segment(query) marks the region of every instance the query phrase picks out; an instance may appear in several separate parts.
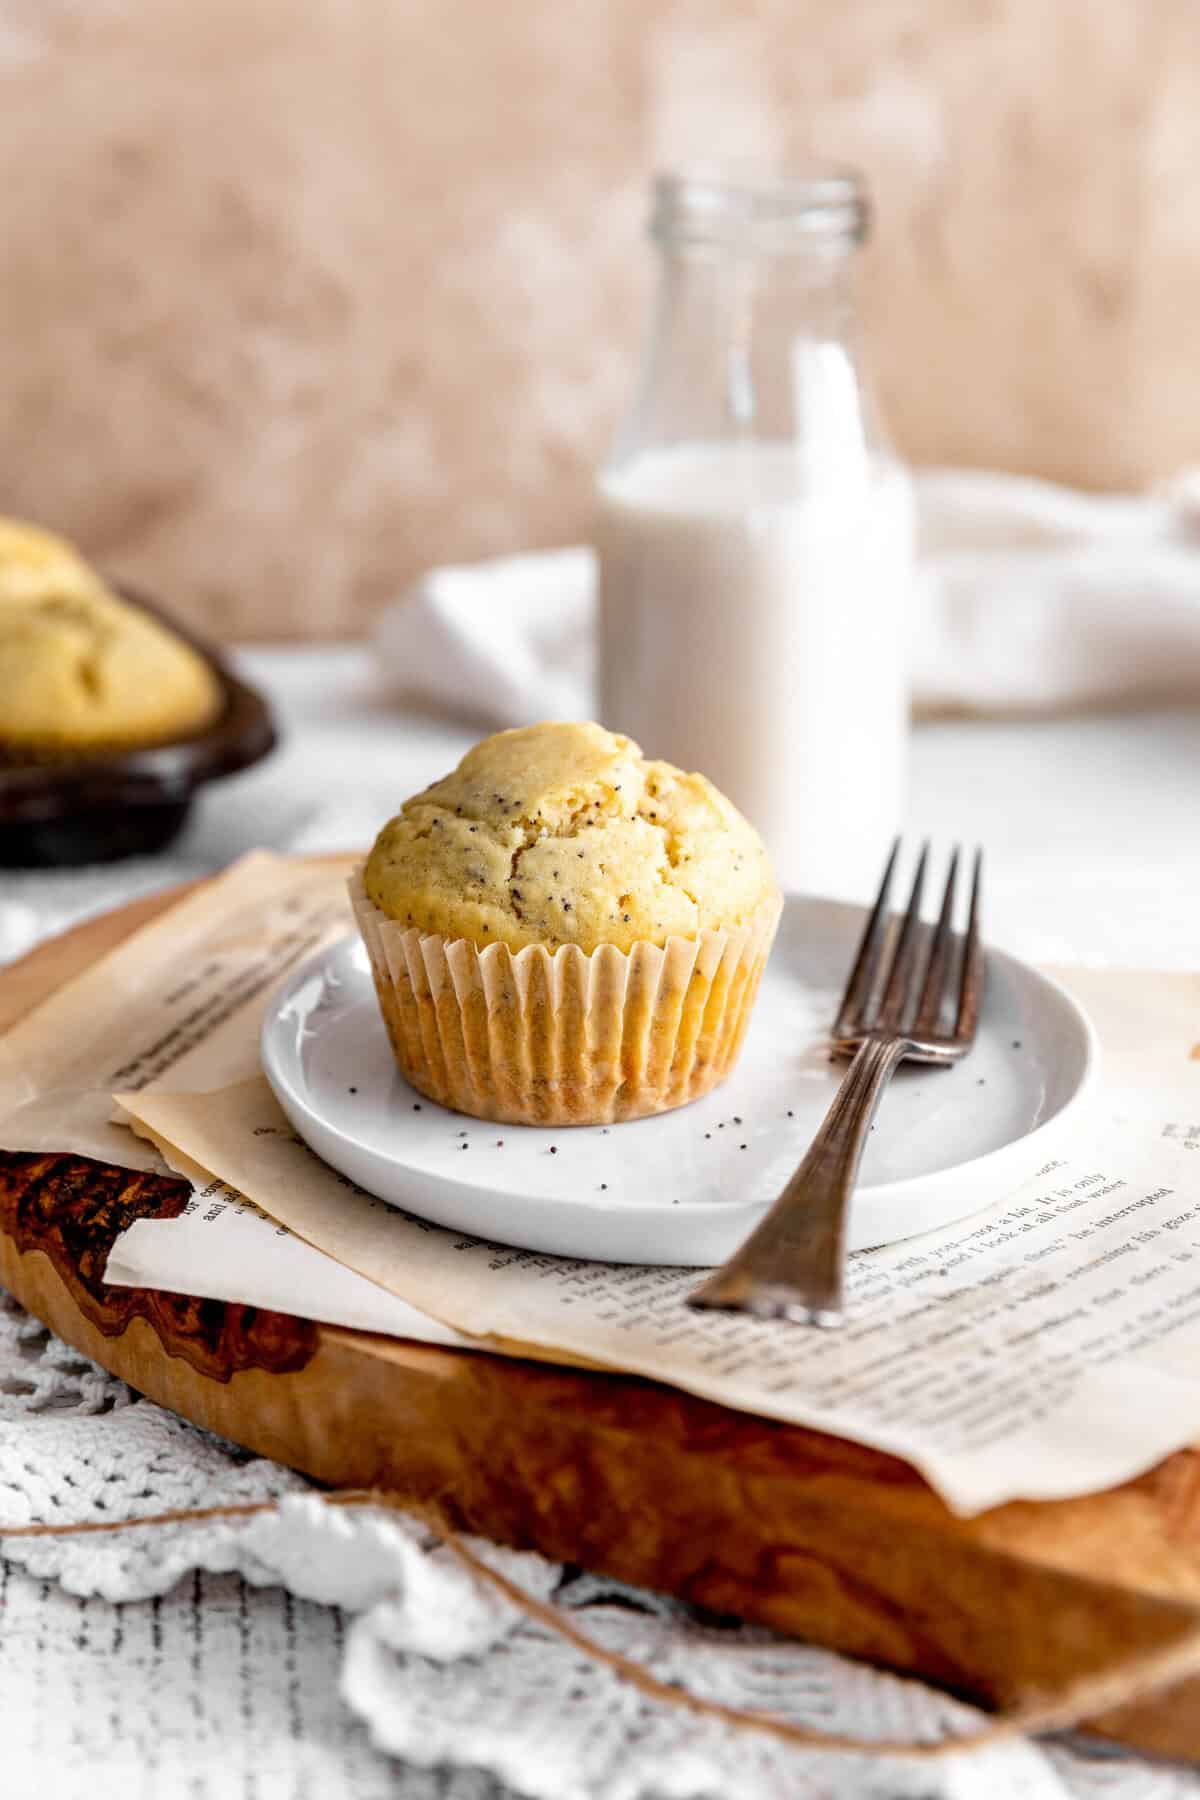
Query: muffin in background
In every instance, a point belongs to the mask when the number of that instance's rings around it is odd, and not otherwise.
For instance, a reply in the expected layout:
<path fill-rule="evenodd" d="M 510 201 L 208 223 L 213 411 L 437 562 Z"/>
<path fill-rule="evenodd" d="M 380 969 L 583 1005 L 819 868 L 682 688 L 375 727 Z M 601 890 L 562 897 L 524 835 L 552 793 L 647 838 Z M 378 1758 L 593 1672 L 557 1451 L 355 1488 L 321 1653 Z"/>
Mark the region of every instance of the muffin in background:
<path fill-rule="evenodd" d="M 31 523 L 0 516 L 0 590 L 6 599 L 32 598 L 49 591 L 91 590 L 98 584 L 98 578 L 88 564 L 67 540 Z"/>
<path fill-rule="evenodd" d="M 188 737 L 211 725 L 222 708 L 222 690 L 214 670 L 198 651 L 147 613 L 117 596 L 66 542 L 29 524 L 0 518 L 0 752 L 10 760 L 47 760 L 141 747 Z"/>
<path fill-rule="evenodd" d="M 782 906 L 764 849 L 752 827 L 704 777 L 645 759 L 637 745 L 594 724 L 549 723 L 495 734 L 472 749 L 452 774 L 414 798 L 382 830 L 351 892 L 394 1053 L 405 1077 L 423 1093 L 461 1112 L 514 1123 L 581 1124 L 631 1119 L 682 1105 L 705 1094 L 729 1073 L 741 1044 Z"/>

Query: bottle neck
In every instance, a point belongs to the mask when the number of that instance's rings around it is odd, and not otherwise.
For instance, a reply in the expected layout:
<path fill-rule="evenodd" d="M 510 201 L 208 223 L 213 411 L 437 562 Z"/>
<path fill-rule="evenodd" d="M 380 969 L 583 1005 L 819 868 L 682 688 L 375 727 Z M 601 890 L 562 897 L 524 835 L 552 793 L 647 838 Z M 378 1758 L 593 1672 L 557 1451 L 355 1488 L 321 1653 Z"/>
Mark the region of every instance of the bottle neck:
<path fill-rule="evenodd" d="M 683 444 L 760 441 L 797 447 L 800 467 L 818 471 L 864 459 L 876 441 L 855 352 L 852 241 L 836 238 L 821 243 L 770 248 L 697 242 L 662 242 L 662 267 L 635 403 L 615 450 L 618 464 L 646 450 Z"/>
<path fill-rule="evenodd" d="M 810 247 L 766 252 L 747 247 L 668 242 L 660 245 L 660 304 L 682 310 L 704 308 L 717 328 L 726 323 L 752 324 L 759 330 L 783 330 L 794 336 L 847 337 L 852 330 L 854 309 L 853 282 L 855 265 L 854 246 L 843 242 L 816 249 Z"/>

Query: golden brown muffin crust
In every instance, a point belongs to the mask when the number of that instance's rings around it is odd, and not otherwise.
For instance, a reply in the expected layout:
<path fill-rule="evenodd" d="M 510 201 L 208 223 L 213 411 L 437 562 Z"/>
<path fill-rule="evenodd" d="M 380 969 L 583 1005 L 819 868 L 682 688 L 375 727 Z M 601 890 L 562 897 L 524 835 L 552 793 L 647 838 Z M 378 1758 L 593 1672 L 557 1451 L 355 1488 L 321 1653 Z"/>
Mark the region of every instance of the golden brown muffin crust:
<path fill-rule="evenodd" d="M 19 753 L 69 753 L 152 743 L 189 735 L 213 721 L 221 707 L 221 685 L 205 657 L 141 609 L 118 598 L 67 544 L 35 528 L 0 518 L 0 748 Z"/>
<path fill-rule="evenodd" d="M 629 947 L 741 924 L 776 891 L 764 848 L 750 825 L 704 777 L 644 758 L 637 745 L 594 724 L 547 723 L 493 735 L 471 750 L 453 773 L 407 802 L 379 834 L 363 874 L 367 895 L 387 916 L 427 932 L 520 948 L 527 944 Z"/>

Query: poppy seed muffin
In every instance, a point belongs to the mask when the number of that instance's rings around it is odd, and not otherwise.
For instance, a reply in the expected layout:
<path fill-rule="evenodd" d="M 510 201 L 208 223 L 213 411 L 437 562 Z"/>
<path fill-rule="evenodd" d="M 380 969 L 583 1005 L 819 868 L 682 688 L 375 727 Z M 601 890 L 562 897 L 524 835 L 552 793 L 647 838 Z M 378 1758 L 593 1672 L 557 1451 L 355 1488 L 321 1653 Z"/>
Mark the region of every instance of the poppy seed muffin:
<path fill-rule="evenodd" d="M 426 932 L 512 947 L 577 945 L 585 954 L 606 943 L 628 952 L 638 941 L 663 946 L 670 937 L 743 924 L 776 889 L 764 848 L 751 826 L 703 776 L 645 759 L 637 745 L 592 723 L 549 723 L 495 734 L 471 750 L 453 773 L 409 801 L 379 835 L 365 867 L 366 895 L 388 917 Z"/>
<path fill-rule="evenodd" d="M 66 543 L 34 527 L 0 519 L 0 749 L 11 758 L 66 757 L 114 748 L 131 748 L 188 736 L 212 722 L 222 706 L 221 687 L 205 657 L 143 610 L 116 596 Z"/>
<path fill-rule="evenodd" d="M 461 1111 L 512 1122 L 585 1123 L 636 1117 L 686 1103 L 724 1079 L 736 1056 L 782 906 L 764 849 L 752 827 L 706 779 L 645 758 L 635 743 L 593 724 L 549 723 L 497 734 L 473 748 L 453 773 L 407 802 L 381 832 L 351 892 L 394 1052 L 405 1076 L 421 1091 Z"/>

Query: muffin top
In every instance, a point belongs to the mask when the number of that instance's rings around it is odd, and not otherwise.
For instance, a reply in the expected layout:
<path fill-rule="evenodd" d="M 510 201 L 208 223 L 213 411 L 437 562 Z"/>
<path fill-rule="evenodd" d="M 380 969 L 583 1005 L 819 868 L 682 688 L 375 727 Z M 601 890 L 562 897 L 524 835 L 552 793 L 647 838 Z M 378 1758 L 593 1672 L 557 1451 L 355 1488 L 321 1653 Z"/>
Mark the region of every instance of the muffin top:
<path fill-rule="evenodd" d="M 471 749 L 454 772 L 407 802 L 379 834 L 363 872 L 367 897 L 390 918 L 423 931 L 512 947 L 577 945 L 586 953 L 604 943 L 626 950 L 641 940 L 663 945 L 669 937 L 742 924 L 776 889 L 765 850 L 754 829 L 705 777 L 645 758 L 634 742 L 591 723 L 545 723 L 493 735 Z"/>
<path fill-rule="evenodd" d="M 0 592 L 6 599 L 39 594 L 51 586 L 61 588 L 94 588 L 98 579 L 87 563 L 65 539 L 24 521 L 0 517 Z"/>
<path fill-rule="evenodd" d="M 187 735 L 210 723 L 221 709 L 221 685 L 207 660 L 168 628 L 112 592 L 69 545 L 33 527 L 0 518 L 0 748 L 19 753 L 66 753 L 147 744 Z"/>

